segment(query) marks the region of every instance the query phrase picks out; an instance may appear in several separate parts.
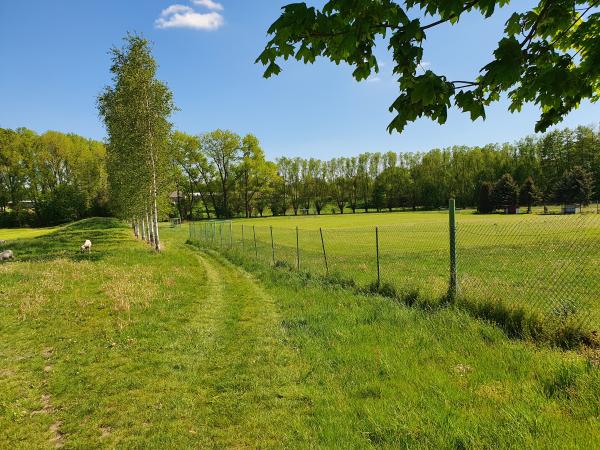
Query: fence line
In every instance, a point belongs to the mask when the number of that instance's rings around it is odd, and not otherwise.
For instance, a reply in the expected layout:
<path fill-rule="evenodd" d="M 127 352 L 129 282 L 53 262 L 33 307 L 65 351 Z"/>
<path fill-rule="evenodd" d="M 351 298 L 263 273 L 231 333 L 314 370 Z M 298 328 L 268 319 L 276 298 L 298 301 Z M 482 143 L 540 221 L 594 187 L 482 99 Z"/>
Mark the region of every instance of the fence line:
<path fill-rule="evenodd" d="M 491 305 L 520 308 L 538 316 L 545 323 L 600 330 L 600 217 L 590 214 L 568 215 L 542 215 L 486 216 L 457 214 L 451 200 L 446 223 L 438 220 L 408 222 L 374 227 L 314 229 L 264 227 L 252 225 L 252 245 L 247 246 L 244 224 L 232 222 L 190 222 L 190 239 L 202 246 L 262 264 L 306 272 L 321 276 L 350 280 L 358 286 L 392 287 L 399 295 L 417 295 L 426 299 L 455 298 L 466 299 L 483 311 Z"/>

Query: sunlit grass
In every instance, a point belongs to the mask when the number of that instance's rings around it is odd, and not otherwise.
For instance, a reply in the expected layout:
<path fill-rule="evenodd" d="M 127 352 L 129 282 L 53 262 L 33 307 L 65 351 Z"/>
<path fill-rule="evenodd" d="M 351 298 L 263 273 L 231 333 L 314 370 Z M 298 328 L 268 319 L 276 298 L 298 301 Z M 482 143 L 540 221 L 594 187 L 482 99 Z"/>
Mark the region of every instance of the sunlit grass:
<path fill-rule="evenodd" d="M 457 213 L 457 244 L 459 295 L 466 305 L 482 314 L 480 306 L 502 308 L 506 314 L 525 315 L 524 321 L 542 322 L 548 330 L 512 330 L 516 333 L 549 333 L 564 340 L 561 329 L 579 330 L 591 339 L 600 326 L 600 306 L 597 301 L 600 288 L 600 214 L 557 215 L 527 214 L 515 215 L 479 215 L 470 210 Z M 379 283 L 392 285 L 401 295 L 415 291 L 428 302 L 434 302 L 444 298 L 448 291 L 450 275 L 448 211 L 310 216 L 294 216 L 236 220 L 231 223 L 197 223 L 191 237 L 217 250 L 243 254 L 247 259 L 256 259 L 270 265 L 282 265 L 322 276 L 328 274 L 352 280 L 359 286 L 368 286 L 378 280 L 376 236 L 377 226 L 379 243 Z M 530 325 L 521 322 L 516 328 Z"/>
<path fill-rule="evenodd" d="M 125 225 L 110 219 L 95 219 L 71 225 L 48 235 L 20 242 L 15 261 L 0 265 L 0 448 L 98 448 L 293 448 L 438 447 L 596 447 L 600 437 L 598 402 L 600 387 L 597 355 L 565 352 L 507 339 L 501 330 L 453 308 L 422 311 L 379 296 L 359 295 L 292 272 L 250 265 L 253 276 L 221 258 L 184 245 L 188 229 L 162 227 L 165 251 L 159 255 L 133 237 Z M 79 253 L 80 240 L 87 235 L 94 244 L 91 255 Z"/>
<path fill-rule="evenodd" d="M 0 240 L 6 240 L 25 239 L 32 238 L 49 234 L 57 230 L 60 227 L 47 227 L 45 228 L 7 228 L 9 229 L 0 228 Z"/>

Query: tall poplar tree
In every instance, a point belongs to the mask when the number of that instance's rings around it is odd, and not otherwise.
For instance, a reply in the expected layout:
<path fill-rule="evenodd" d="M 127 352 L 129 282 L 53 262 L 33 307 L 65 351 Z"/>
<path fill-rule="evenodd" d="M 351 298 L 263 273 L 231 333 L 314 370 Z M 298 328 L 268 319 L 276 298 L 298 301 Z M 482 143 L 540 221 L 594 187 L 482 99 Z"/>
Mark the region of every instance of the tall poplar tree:
<path fill-rule="evenodd" d="M 169 154 L 169 137 L 172 125 L 168 120 L 175 108 L 170 90 L 164 83 L 156 79 L 157 64 L 151 53 L 150 43 L 143 37 L 133 34 L 127 34 L 123 48 L 111 48 L 112 62 L 113 85 L 105 88 L 98 99 L 99 112 L 105 123 L 108 135 L 108 177 L 110 194 L 114 212 L 121 218 L 146 223 L 155 250 L 160 251 L 160 242 L 158 226 L 159 209 L 167 197 L 169 165 L 172 160 Z"/>

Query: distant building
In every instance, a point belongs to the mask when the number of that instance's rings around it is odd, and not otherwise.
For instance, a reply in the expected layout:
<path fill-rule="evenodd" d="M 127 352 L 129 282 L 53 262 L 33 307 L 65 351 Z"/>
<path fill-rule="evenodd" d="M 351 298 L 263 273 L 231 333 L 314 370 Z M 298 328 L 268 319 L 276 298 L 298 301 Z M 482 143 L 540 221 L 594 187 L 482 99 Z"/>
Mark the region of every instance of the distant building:
<path fill-rule="evenodd" d="M 564 205 L 562 208 L 562 213 L 565 214 L 576 214 L 580 208 L 576 205 Z"/>
<path fill-rule="evenodd" d="M 178 200 L 183 200 L 187 198 L 187 195 L 180 191 L 179 192 L 175 191 L 168 195 L 172 203 L 174 203 L 174 204 L 178 202 Z M 194 192 L 193 195 L 193 199 L 197 199 L 201 198 L 201 194 L 198 192 Z"/>

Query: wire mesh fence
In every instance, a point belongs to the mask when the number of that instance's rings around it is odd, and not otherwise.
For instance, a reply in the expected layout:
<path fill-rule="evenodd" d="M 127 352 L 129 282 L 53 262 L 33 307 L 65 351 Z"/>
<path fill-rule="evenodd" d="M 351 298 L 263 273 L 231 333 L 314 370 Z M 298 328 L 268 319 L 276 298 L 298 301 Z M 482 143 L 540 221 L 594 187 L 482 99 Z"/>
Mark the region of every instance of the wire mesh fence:
<path fill-rule="evenodd" d="M 190 224 L 190 239 L 202 246 L 264 265 L 281 267 L 327 277 L 350 281 L 358 287 L 387 286 L 400 297 L 413 295 L 433 301 L 446 298 L 453 288 L 451 273 L 451 249 L 453 244 L 456 252 L 456 297 L 479 310 L 504 308 L 535 316 L 542 323 L 560 327 L 567 325 L 591 333 L 600 329 L 600 216 L 593 214 L 573 215 L 525 215 L 503 216 L 457 215 L 454 241 L 448 219 L 410 222 L 406 221 L 394 225 L 347 228 L 307 229 L 263 226 L 237 222 L 196 222 Z"/>

